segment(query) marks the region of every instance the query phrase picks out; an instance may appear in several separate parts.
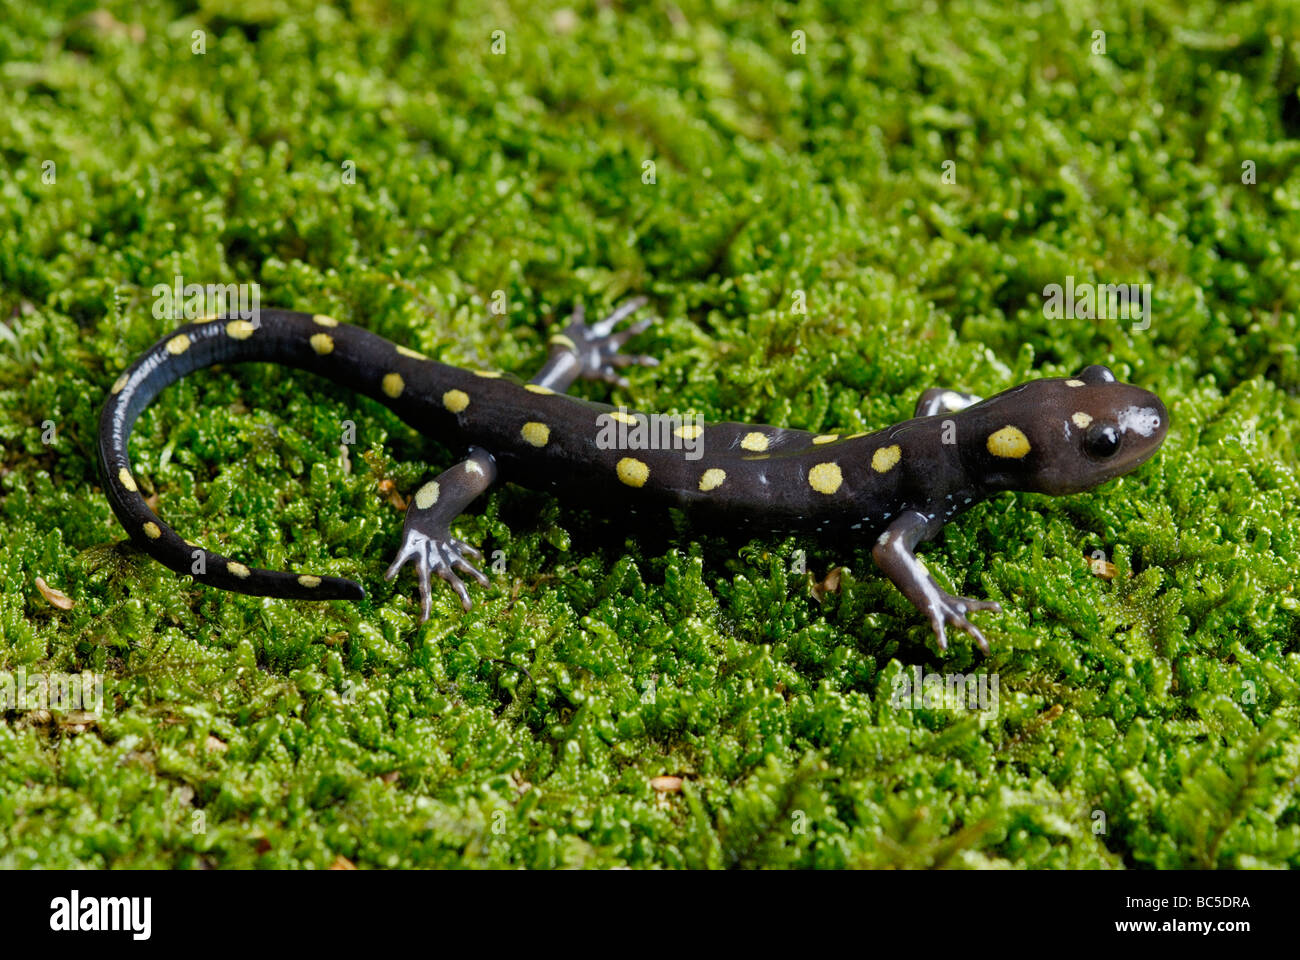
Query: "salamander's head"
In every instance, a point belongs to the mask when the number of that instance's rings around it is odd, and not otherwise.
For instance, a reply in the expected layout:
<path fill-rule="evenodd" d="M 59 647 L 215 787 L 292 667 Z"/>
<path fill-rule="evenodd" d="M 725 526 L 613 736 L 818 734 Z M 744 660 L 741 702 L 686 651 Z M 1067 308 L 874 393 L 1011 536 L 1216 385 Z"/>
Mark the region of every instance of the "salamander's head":
<path fill-rule="evenodd" d="M 970 437 L 972 426 L 982 440 L 977 444 L 970 442 L 965 458 L 974 457 L 978 463 L 967 465 L 982 475 L 990 487 L 1032 491 L 1058 495 L 1082 491 L 1129 472 L 1151 457 L 1162 443 L 1168 428 L 1168 412 L 1159 398 L 1146 390 L 1118 382 L 1107 367 L 1093 364 L 1074 377 L 1036 380 L 1005 392 L 963 411 L 959 436 Z M 966 414 L 970 417 L 971 427 L 965 425 Z"/>

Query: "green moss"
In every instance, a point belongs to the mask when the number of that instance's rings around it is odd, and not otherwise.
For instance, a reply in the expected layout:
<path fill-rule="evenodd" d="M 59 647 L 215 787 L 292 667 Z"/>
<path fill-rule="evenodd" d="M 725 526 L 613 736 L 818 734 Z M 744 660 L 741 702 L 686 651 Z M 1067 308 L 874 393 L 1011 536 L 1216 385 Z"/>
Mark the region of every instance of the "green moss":
<path fill-rule="evenodd" d="M 341 855 L 360 865 L 1300 867 L 1299 479 L 1300 16 L 1272 2 L 1008 7 L 973 0 L 923 14 L 912 5 L 677 4 L 675 14 L 535 2 L 456 12 L 364 2 L 347 14 L 308 3 L 111 4 L 116 20 L 78 3 L 0 6 L 0 612 L 0 671 L 100 671 L 107 682 L 102 717 L 8 711 L 0 724 L 0 866 L 327 866 Z M 963 638 L 941 656 L 918 615 L 857 551 L 848 556 L 796 540 L 731 544 L 676 528 L 643 537 L 527 490 L 496 490 L 456 530 L 508 561 L 470 614 L 445 590 L 422 628 L 412 580 L 382 581 L 402 522 L 379 483 L 407 494 L 451 456 L 375 405 L 301 374 L 257 366 L 206 372 L 169 389 L 139 422 L 131 449 L 142 488 L 184 535 L 257 563 L 358 577 L 371 597 L 365 604 L 294 604 L 199 589 L 129 548 L 97 486 L 93 456 L 98 409 L 117 373 L 162 332 L 149 291 L 179 274 L 203 282 L 258 281 L 264 304 L 334 313 L 443 360 L 529 372 L 566 307 L 648 292 L 665 320 L 642 340 L 664 363 L 623 390 L 580 390 L 651 409 L 819 429 L 871 429 L 908 415 L 920 390 L 938 383 L 985 393 L 1099 361 L 1163 396 L 1174 422 L 1160 456 L 1135 474 L 1078 497 L 1003 496 L 973 509 L 924 554 L 940 582 L 1007 607 L 980 620 L 994 647 L 986 661 Z M 1047 319 L 1041 290 L 1065 279 L 1153 284 L 1152 323 Z M 913 670 L 997 674 L 998 713 L 893 705 L 893 691 Z M 67 612 L 51 606 L 33 584 L 38 575 L 76 601 Z M 817 599 L 812 588 L 837 563 L 847 566 L 839 591 Z M 346 463 L 339 453 L 340 421 L 358 425 Z M 1104 579 L 1086 561 L 1099 549 L 1115 567 Z M 681 792 L 655 792 L 659 775 L 681 776 Z M 511 306 L 503 319 L 487 309 L 497 289 Z"/>

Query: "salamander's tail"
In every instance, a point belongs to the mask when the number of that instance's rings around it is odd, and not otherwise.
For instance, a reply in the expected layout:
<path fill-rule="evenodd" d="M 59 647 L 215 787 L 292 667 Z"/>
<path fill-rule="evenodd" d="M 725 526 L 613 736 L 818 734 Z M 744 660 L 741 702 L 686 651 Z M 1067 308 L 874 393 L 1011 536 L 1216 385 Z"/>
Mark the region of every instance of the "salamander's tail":
<path fill-rule="evenodd" d="M 179 574 L 193 576 L 196 582 L 246 594 L 306 600 L 363 599 L 365 594 L 360 584 L 343 578 L 254 568 L 183 539 L 148 507 L 131 472 L 128 450 L 129 434 L 139 413 L 167 386 L 196 369 L 223 362 L 272 360 L 310 367 L 310 359 L 286 355 L 286 338 L 278 335 L 283 328 L 311 330 L 313 323 L 337 326 L 331 319 L 305 314 L 263 310 L 258 321 L 223 319 L 186 325 L 156 343 L 115 382 L 100 418 L 97 450 L 103 487 L 114 512 L 135 543 L 154 558 Z"/>

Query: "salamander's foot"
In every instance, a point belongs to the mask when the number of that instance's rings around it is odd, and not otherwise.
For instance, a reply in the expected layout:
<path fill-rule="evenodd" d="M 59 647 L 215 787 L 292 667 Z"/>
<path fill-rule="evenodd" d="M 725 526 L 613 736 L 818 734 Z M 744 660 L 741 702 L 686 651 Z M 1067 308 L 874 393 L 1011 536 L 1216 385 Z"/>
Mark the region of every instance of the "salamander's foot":
<path fill-rule="evenodd" d="M 968 620 L 967 613 L 979 610 L 984 610 L 1001 613 L 1000 603 L 953 596 L 939 589 L 936 595 L 930 599 L 923 611 L 928 615 L 941 650 L 946 650 L 948 645 L 944 626 L 957 627 L 967 632 L 976 642 L 984 654 L 989 654 L 990 650 L 989 644 L 980 630 Z"/>
<path fill-rule="evenodd" d="M 978 395 L 942 388 L 930 388 L 923 392 L 915 409 L 914 416 L 923 417 L 953 413 L 980 402 L 983 398 Z"/>
<path fill-rule="evenodd" d="M 658 360 L 652 356 L 622 354 L 618 350 L 632 338 L 648 329 L 654 322 L 654 318 L 644 319 L 616 332 L 615 327 L 647 303 L 647 297 L 637 297 L 623 304 L 607 317 L 593 324 L 586 324 L 584 309 L 578 305 L 564 331 L 551 340 L 567 347 L 571 345 L 578 358 L 580 366 L 579 378 L 605 381 L 624 387 L 629 386 L 629 382 L 618 370 L 629 365 L 653 366 L 658 364 Z"/>
<path fill-rule="evenodd" d="M 482 586 L 487 587 L 490 582 L 484 574 L 468 562 L 466 555 L 481 563 L 482 554 L 479 550 L 455 538 L 444 528 L 435 536 L 430 536 L 409 526 L 403 531 L 403 541 L 397 557 L 385 574 L 385 579 L 392 580 L 407 561 L 414 558 L 421 601 L 421 622 L 428 621 L 431 612 L 430 575 L 432 571 L 450 585 L 460 598 L 465 611 L 472 609 L 472 603 L 464 584 L 454 571 L 458 570 L 472 577 Z"/>

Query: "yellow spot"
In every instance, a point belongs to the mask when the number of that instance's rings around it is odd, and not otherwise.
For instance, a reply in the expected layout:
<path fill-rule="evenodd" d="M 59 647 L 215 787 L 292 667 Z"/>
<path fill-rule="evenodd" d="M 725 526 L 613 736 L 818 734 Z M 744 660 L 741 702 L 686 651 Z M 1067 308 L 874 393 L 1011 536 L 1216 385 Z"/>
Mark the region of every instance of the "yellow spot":
<path fill-rule="evenodd" d="M 322 333 L 318 333 L 311 336 L 310 343 L 315 352 L 320 355 L 325 355 L 330 353 L 334 348 L 334 342 L 332 337 L 327 334 Z"/>
<path fill-rule="evenodd" d="M 204 315 L 196 319 L 196 323 L 208 323 L 223 319 L 222 317 L 214 315 Z"/>
<path fill-rule="evenodd" d="M 872 459 L 872 466 L 875 471 L 883 474 L 892 469 L 901 459 L 901 447 L 896 444 L 878 449 L 874 452 Z"/>
<path fill-rule="evenodd" d="M 525 389 L 532 393 L 542 395 L 552 395 L 556 392 L 542 385 L 530 383 L 525 384 Z"/>
<path fill-rule="evenodd" d="M 859 438 L 867 436 L 869 434 L 866 432 L 859 432 L 850 435 L 845 438 L 850 440 Z"/>
<path fill-rule="evenodd" d="M 819 435 L 814 437 L 812 441 L 813 444 L 823 444 L 837 441 L 840 437 L 836 434 L 830 434 L 828 435 Z"/>
<path fill-rule="evenodd" d="M 437 502 L 440 494 L 440 489 L 439 484 L 435 481 L 429 481 L 418 490 L 415 497 L 415 503 L 418 509 L 424 510 L 427 509 Z"/>
<path fill-rule="evenodd" d="M 118 478 L 121 485 L 126 489 L 133 492 L 137 491 L 137 485 L 130 472 L 126 467 L 119 470 Z"/>
<path fill-rule="evenodd" d="M 502 374 L 499 372 L 493 371 L 473 370 L 474 375 L 485 378 L 492 379 L 499 378 Z"/>
<path fill-rule="evenodd" d="M 551 337 L 549 341 L 552 344 L 562 346 L 572 351 L 577 352 L 577 347 L 574 341 L 570 338 L 562 334 L 558 334 Z"/>
<path fill-rule="evenodd" d="M 447 410 L 453 413 L 460 413 L 468 407 L 470 400 L 468 394 L 455 388 L 444 393 L 442 398 L 444 406 Z"/>
<path fill-rule="evenodd" d="M 1077 412 L 1072 415 L 1071 420 L 1078 428 L 1083 429 L 1088 427 L 1094 419 L 1090 415 L 1084 412 Z"/>
<path fill-rule="evenodd" d="M 243 320 L 237 320 L 231 322 L 226 325 L 226 331 L 229 336 L 238 340 L 243 340 L 247 339 L 252 335 L 256 328 L 251 322 Z"/>
<path fill-rule="evenodd" d="M 699 425 L 684 425 L 678 427 L 674 430 L 674 434 L 682 439 L 691 440 L 698 438 L 703 432 L 704 428 Z"/>
<path fill-rule="evenodd" d="M 241 579 L 247 579 L 251 573 L 250 569 L 246 566 L 240 563 L 233 561 L 227 561 L 227 568 L 228 572 Z"/>
<path fill-rule="evenodd" d="M 423 360 L 427 359 L 424 355 L 412 349 L 400 345 L 395 348 L 400 355 L 415 359 Z"/>
<path fill-rule="evenodd" d="M 649 468 L 647 464 L 634 458 L 626 457 L 620 460 L 616 466 L 616 470 L 619 480 L 629 486 L 638 488 L 644 485 L 649 476 Z"/>
<path fill-rule="evenodd" d="M 990 434 L 987 440 L 987 448 L 991 454 L 1003 458 L 1019 459 L 1025 456 L 1031 449 L 1029 441 L 1023 432 L 1014 426 L 1008 425 Z"/>
<path fill-rule="evenodd" d="M 710 468 L 705 471 L 699 482 L 699 490 L 706 492 L 715 489 L 721 485 L 726 478 L 726 474 L 724 470 L 717 468 Z"/>
<path fill-rule="evenodd" d="M 630 425 L 636 425 L 638 421 L 637 417 L 633 414 L 620 410 L 609 412 L 608 416 L 612 419 L 618 422 Z"/>
<path fill-rule="evenodd" d="M 307 588 L 314 588 L 319 586 L 321 582 L 321 577 L 313 575 L 300 575 L 297 579 L 299 584 Z"/>
<path fill-rule="evenodd" d="M 396 398 L 400 396 L 404 389 L 404 379 L 397 373 L 393 372 L 385 375 L 382 381 L 382 389 L 385 394 L 392 398 Z"/>
<path fill-rule="evenodd" d="M 339 324 L 337 320 L 327 315 L 319 314 L 315 314 L 312 318 L 316 324 L 327 327 L 335 327 Z"/>
<path fill-rule="evenodd" d="M 184 334 L 180 334 L 167 341 L 166 346 L 166 350 L 173 355 L 179 355 L 183 353 L 190 347 L 191 343 L 190 338 Z"/>
<path fill-rule="evenodd" d="M 121 391 L 126 385 L 128 381 L 128 377 L 124 374 L 115 381 L 111 389 L 111 393 L 115 395 Z"/>
<path fill-rule="evenodd" d="M 549 440 L 550 431 L 547 425 L 537 422 L 526 422 L 521 429 L 521 435 L 526 442 L 538 448 L 544 447 Z"/>
<path fill-rule="evenodd" d="M 1077 379 L 1070 379 L 1065 381 L 1066 385 L 1072 387 L 1080 387 L 1085 386 L 1085 382 Z"/>
<path fill-rule="evenodd" d="M 150 521 L 143 524 L 143 532 L 151 539 L 157 539 L 161 537 L 161 530 L 157 523 Z"/>
<path fill-rule="evenodd" d="M 809 471 L 808 480 L 814 490 L 827 495 L 835 493 L 840 487 L 843 481 L 842 472 L 838 464 L 831 462 L 817 464 Z"/>
<path fill-rule="evenodd" d="M 757 431 L 746 434 L 742 439 L 739 445 L 744 449 L 755 452 L 762 452 L 768 449 L 769 441 L 767 436 Z"/>

